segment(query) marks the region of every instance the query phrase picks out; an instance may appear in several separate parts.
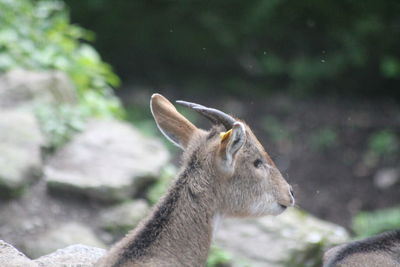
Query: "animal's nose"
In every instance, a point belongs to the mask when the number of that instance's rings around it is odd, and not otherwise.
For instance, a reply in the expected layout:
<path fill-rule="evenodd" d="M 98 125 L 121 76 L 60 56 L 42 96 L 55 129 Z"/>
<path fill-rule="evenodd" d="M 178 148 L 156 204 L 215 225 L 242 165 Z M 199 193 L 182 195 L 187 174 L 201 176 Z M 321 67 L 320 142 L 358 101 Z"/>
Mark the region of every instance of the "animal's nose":
<path fill-rule="evenodd" d="M 289 190 L 291 198 L 291 201 L 292 207 L 295 203 L 295 195 L 293 190 L 291 186 L 290 186 Z"/>

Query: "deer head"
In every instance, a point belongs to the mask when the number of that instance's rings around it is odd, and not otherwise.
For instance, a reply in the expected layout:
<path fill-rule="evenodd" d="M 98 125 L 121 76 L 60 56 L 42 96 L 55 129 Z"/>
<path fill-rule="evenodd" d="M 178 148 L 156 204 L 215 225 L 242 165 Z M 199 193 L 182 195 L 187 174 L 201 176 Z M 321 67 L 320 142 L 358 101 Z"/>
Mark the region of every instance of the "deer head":
<path fill-rule="evenodd" d="M 176 109 L 168 100 L 159 94 L 154 94 L 151 99 L 151 110 L 160 131 L 173 143 L 184 150 L 184 168 L 196 168 L 194 177 L 190 183 L 192 194 L 201 194 L 211 187 L 212 196 L 211 197 L 216 205 L 217 212 L 227 216 L 248 217 L 280 214 L 289 206 L 293 206 L 295 201 L 291 187 L 282 176 L 280 172 L 249 127 L 242 121 L 236 119 L 224 112 L 197 104 L 178 100 L 177 103 L 195 110 L 210 120 L 214 126 L 210 131 L 205 131 L 196 127 L 181 114 Z M 193 161 L 197 163 L 192 165 Z"/>

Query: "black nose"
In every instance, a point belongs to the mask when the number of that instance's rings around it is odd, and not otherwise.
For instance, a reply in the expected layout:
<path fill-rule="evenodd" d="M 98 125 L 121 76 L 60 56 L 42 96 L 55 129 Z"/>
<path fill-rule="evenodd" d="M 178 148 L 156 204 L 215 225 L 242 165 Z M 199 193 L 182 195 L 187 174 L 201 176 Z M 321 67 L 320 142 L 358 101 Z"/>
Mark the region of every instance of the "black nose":
<path fill-rule="evenodd" d="M 290 188 L 290 193 L 293 198 L 295 198 L 295 196 L 294 192 L 292 188 Z"/>

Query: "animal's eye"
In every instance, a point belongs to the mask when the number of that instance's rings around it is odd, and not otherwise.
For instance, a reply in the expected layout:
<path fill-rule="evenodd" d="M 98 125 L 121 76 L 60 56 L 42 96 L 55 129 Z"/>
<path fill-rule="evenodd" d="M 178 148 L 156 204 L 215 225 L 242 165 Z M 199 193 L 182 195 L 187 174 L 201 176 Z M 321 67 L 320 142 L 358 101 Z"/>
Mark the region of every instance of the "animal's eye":
<path fill-rule="evenodd" d="M 261 159 L 256 159 L 253 163 L 256 168 L 259 168 L 262 164 L 263 163 Z"/>

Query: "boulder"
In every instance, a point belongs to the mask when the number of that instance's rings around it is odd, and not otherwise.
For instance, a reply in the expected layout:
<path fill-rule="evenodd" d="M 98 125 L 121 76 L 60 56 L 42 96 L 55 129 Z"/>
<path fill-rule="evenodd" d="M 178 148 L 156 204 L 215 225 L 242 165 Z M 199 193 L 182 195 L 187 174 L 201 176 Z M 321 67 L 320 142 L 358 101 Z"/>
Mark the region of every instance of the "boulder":
<path fill-rule="evenodd" d="M 80 244 L 97 247 L 104 248 L 105 246 L 97 237 L 93 231 L 88 227 L 79 223 L 75 222 L 69 222 L 61 225 L 55 226 L 43 233 L 37 238 L 33 240 L 24 240 L 24 242 L 21 246 L 23 251 L 31 258 L 36 258 L 45 255 L 54 251 L 61 248 L 75 244 Z"/>
<path fill-rule="evenodd" d="M 169 154 L 166 148 L 158 139 L 146 137 L 141 134 L 132 126 L 124 122 L 108 120 L 97 120 L 88 123 L 86 130 L 76 136 L 53 156 L 49 160 L 45 168 L 45 177 L 50 191 L 57 192 L 77 193 L 104 201 L 113 202 L 129 199 L 144 185 L 158 177 L 162 168 L 168 160 Z"/>
<path fill-rule="evenodd" d="M 19 195 L 23 190 L 33 179 L 41 174 L 42 165 L 41 154 L 41 147 L 44 143 L 44 139 L 41 133 L 37 122 L 35 118 L 31 113 L 23 111 L 3 111 L 0 112 L 0 149 L 1 153 L 0 162 L 0 197 L 4 197 L 8 198 Z"/>
<path fill-rule="evenodd" d="M 374 177 L 374 185 L 379 188 L 382 189 L 387 189 L 392 187 L 397 183 L 399 182 L 400 178 L 400 172 L 398 169 L 394 168 L 384 168 L 382 169 L 377 171 Z"/>
<path fill-rule="evenodd" d="M 30 107 L 32 104 L 41 103 L 74 103 L 76 100 L 76 94 L 74 86 L 66 74 L 59 71 L 31 71 L 18 69 L 16 70 L 12 70 L 0 76 L 0 108 Z"/>
<path fill-rule="evenodd" d="M 101 257 L 105 254 L 106 250 L 104 249 L 82 245 L 78 244 L 79 245 L 72 245 L 62 249 L 58 249 L 58 250 L 50 254 L 41 257 L 33 261 L 40 266 L 49 266 L 47 267 L 56 266 L 61 266 L 92 267 L 98 260 Z"/>
<path fill-rule="evenodd" d="M 246 266 L 246 264 L 253 267 L 300 266 L 308 267 L 321 266 L 323 251 L 328 247 L 345 242 L 349 240 L 349 236 L 345 229 L 341 227 L 328 222 L 323 221 L 297 209 L 290 209 L 281 215 L 276 217 L 269 216 L 256 219 L 225 219 L 217 232 L 215 243 L 219 247 L 231 254 L 233 258 L 233 266 Z"/>
<path fill-rule="evenodd" d="M 7 243 L 2 240 L 0 240 L 0 266 L 15 267 L 38 267 L 38 264 L 33 262 L 22 253 L 20 252 L 15 248 L 11 245 Z"/>
<path fill-rule="evenodd" d="M 60 266 L 90 267 L 94 266 L 98 259 L 104 255 L 107 250 L 104 249 L 77 244 L 58 250 L 48 255 L 43 256 L 35 260 L 30 259 L 11 245 L 0 239 L 0 266 L 9 267 L 55 267 Z"/>
<path fill-rule="evenodd" d="M 137 200 L 133 201 L 128 201 L 114 206 L 104 210 L 100 216 L 99 220 L 101 228 L 111 233 L 117 238 L 119 238 L 124 235 L 129 231 L 136 227 L 139 222 L 150 212 L 150 208 L 147 202 L 143 200 Z"/>

